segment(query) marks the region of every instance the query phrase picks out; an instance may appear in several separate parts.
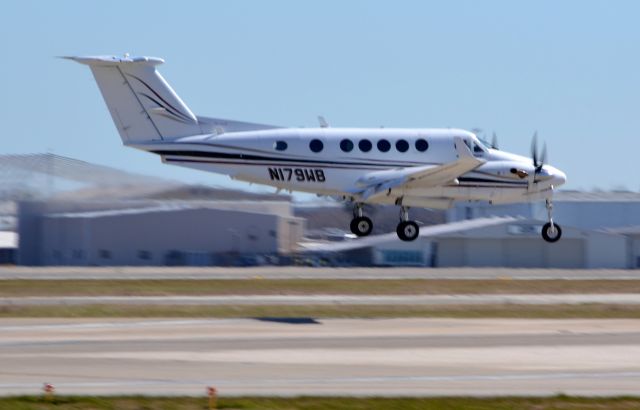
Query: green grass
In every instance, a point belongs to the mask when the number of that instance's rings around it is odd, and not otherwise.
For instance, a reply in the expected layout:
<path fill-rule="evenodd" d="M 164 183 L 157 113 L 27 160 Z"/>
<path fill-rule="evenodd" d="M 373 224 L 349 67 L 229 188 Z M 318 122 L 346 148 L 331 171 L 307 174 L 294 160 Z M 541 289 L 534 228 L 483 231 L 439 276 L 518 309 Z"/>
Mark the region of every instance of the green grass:
<path fill-rule="evenodd" d="M 486 305 L 307 305 L 303 306 L 281 305 L 230 305 L 204 306 L 182 305 L 84 305 L 62 306 L 0 306 L 0 317 L 7 318 L 153 318 L 174 318 L 178 317 L 201 318 L 294 317 L 335 318 L 405 318 L 410 317 L 423 318 L 427 317 L 436 318 L 552 318 L 557 319 L 580 318 L 604 319 L 619 318 L 640 318 L 640 305 L 630 305 L 584 304 L 578 305 L 531 305 L 490 304 Z"/>
<path fill-rule="evenodd" d="M 0 297 L 43 296 L 95 296 L 110 295 L 114 296 L 215 295 L 269 295 L 284 294 L 291 295 L 314 294 L 394 295 L 411 294 L 497 294 L 578 293 L 584 294 L 595 293 L 640 293 L 640 280 L 455 280 L 421 280 L 417 279 L 381 280 L 301 279 L 286 279 L 276 280 L 254 279 L 242 279 L 238 280 L 0 280 Z"/>
<path fill-rule="evenodd" d="M 457 409 L 488 410 L 623 410 L 640 409 L 640 398 L 630 397 L 598 398 L 588 398 L 559 395 L 559 396 L 535 398 L 524 397 L 476 398 L 371 398 L 325 397 L 263 398 L 257 397 L 235 398 L 220 398 L 217 409 L 268 410 L 382 410 L 453 410 Z M 26 397 L 0 398 L 0 409 L 23 410 L 176 410 L 208 410 L 207 398 L 179 397 L 79 397 L 57 397 L 49 403 L 40 397 Z"/>

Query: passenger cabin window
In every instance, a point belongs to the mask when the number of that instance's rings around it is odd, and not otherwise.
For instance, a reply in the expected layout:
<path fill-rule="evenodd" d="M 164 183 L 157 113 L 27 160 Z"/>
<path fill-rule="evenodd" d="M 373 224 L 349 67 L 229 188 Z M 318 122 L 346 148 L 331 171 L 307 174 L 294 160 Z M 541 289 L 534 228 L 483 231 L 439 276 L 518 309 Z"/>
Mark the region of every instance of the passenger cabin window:
<path fill-rule="evenodd" d="M 363 139 L 364 140 L 360 140 L 358 144 L 359 148 L 362 152 L 369 152 L 372 148 L 372 144 L 369 140 Z"/>
<path fill-rule="evenodd" d="M 405 152 L 409 149 L 409 145 L 407 141 L 402 139 L 396 142 L 396 149 L 400 152 Z"/>
<path fill-rule="evenodd" d="M 288 148 L 288 144 L 284 141 L 276 141 L 274 144 L 274 149 L 280 151 L 284 151 Z"/>
<path fill-rule="evenodd" d="M 391 146 L 390 142 L 384 139 L 377 141 L 377 147 L 379 151 L 383 152 L 387 152 L 390 150 Z"/>
<path fill-rule="evenodd" d="M 341 139 L 340 146 L 341 150 L 345 152 L 349 152 L 353 150 L 354 145 L 352 141 L 348 139 L 343 139 L 342 141 Z"/>
<path fill-rule="evenodd" d="M 323 142 L 318 139 L 314 139 L 310 141 L 309 146 L 310 150 L 316 153 L 318 153 L 322 151 L 323 149 Z"/>
<path fill-rule="evenodd" d="M 427 141 L 424 139 L 417 139 L 415 142 L 415 148 L 420 152 L 424 152 L 428 149 L 429 145 Z"/>

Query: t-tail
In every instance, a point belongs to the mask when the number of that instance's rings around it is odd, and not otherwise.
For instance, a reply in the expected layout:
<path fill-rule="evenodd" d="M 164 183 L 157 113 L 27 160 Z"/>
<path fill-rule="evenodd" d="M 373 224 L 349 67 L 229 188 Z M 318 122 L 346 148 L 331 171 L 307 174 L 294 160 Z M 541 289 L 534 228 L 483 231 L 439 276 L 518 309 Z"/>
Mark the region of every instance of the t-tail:
<path fill-rule="evenodd" d="M 152 141 L 173 139 L 202 133 L 197 118 L 189 108 L 180 98 L 157 70 L 156 66 L 163 63 L 162 59 L 150 57 L 140 57 L 91 56 L 87 57 L 65 57 L 90 67 L 124 144 L 131 144 Z"/>
<path fill-rule="evenodd" d="M 62 57 L 89 66 L 92 72 L 124 144 L 133 145 L 149 142 L 169 141 L 182 137 L 203 134 L 280 128 L 275 126 L 199 116 L 195 115 L 155 68 L 165 60 L 154 57 L 131 57 L 126 55 L 121 57 L 115 56 L 76 56 Z"/>

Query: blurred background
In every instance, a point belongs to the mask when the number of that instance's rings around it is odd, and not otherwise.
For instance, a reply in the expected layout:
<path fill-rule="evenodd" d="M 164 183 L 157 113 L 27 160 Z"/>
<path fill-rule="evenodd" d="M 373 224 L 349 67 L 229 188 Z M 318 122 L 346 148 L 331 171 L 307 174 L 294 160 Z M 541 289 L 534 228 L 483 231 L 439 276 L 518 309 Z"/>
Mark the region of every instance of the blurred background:
<path fill-rule="evenodd" d="M 300 265 L 323 266 L 490 266 L 570 268 L 640 268 L 640 188 L 633 167 L 638 150 L 638 106 L 640 59 L 637 50 L 640 29 L 635 21 L 640 5 L 630 0 L 611 3 L 570 1 L 517 4 L 502 1 L 433 3 L 410 1 L 391 4 L 372 1 L 330 2 L 258 1 L 180 3 L 142 1 L 93 4 L 73 0 L 62 4 L 26 1 L 6 3 L 0 16 L 2 98 L 0 102 L 2 142 L 0 166 L 0 264 L 106 266 L 138 265 L 203 266 Z M 554 219 L 564 227 L 564 240 L 550 246 L 539 239 L 539 230 L 546 217 L 541 203 L 493 207 L 483 203 L 463 203 L 447 211 L 413 210 L 416 219 L 423 224 L 420 238 L 412 243 L 399 242 L 393 233 L 399 209 L 392 207 L 370 207 L 376 226 L 373 236 L 356 241 L 347 229 L 352 209 L 338 202 L 302 194 L 276 194 L 270 189 L 231 181 L 221 176 L 165 166 L 152 155 L 123 148 L 89 71 L 54 57 L 64 55 L 127 53 L 164 57 L 168 62 L 159 69 L 196 113 L 287 126 L 316 126 L 315 117 L 323 114 L 333 126 L 454 127 L 473 129 L 486 138 L 497 132 L 501 148 L 526 155 L 534 130 L 549 144 L 550 162 L 567 172 L 569 183 L 556 197 Z"/>

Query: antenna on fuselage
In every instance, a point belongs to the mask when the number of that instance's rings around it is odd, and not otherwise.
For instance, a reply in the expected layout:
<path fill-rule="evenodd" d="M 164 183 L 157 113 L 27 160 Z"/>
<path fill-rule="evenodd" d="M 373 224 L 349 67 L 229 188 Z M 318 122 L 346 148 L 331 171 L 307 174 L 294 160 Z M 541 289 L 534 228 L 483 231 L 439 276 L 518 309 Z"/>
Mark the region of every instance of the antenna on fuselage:
<path fill-rule="evenodd" d="M 318 120 L 319 122 L 320 128 L 329 128 L 329 125 L 325 118 L 322 116 L 318 116 Z"/>
<path fill-rule="evenodd" d="M 497 150 L 499 149 L 498 142 L 497 134 L 494 131 L 492 135 L 491 148 Z"/>

